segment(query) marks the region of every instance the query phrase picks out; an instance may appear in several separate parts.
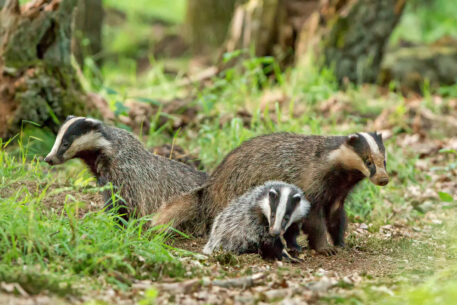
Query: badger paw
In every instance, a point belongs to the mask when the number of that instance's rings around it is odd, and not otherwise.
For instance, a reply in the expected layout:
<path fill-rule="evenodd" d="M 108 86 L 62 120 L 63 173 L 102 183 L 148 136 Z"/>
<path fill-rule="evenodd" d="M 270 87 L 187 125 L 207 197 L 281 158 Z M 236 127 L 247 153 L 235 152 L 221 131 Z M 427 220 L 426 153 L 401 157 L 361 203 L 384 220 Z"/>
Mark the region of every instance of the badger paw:
<path fill-rule="evenodd" d="M 339 252 L 339 248 L 335 247 L 328 246 L 330 247 L 320 248 L 322 249 L 317 249 L 316 252 L 321 255 L 327 256 L 331 256 L 335 255 Z"/>
<path fill-rule="evenodd" d="M 301 253 L 303 252 L 303 248 L 299 246 L 295 246 L 297 247 L 292 247 L 287 250 L 290 255 L 294 257 L 298 257 L 300 254 Z"/>

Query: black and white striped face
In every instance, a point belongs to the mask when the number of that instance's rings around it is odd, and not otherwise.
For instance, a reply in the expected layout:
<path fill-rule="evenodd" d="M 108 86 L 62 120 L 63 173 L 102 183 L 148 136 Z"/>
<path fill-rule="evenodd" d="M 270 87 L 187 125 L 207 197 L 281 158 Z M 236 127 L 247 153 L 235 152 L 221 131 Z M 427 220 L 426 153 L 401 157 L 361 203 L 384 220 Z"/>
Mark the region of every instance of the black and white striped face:
<path fill-rule="evenodd" d="M 285 232 L 292 224 L 303 220 L 307 214 L 311 204 L 305 199 L 303 193 L 295 188 L 287 186 L 272 186 L 262 202 L 262 211 L 268 221 L 269 227 L 269 232 L 271 236 L 278 236 L 285 233 Z"/>
<path fill-rule="evenodd" d="M 95 151 L 105 148 L 110 148 L 110 143 L 104 136 L 102 130 L 102 123 L 98 120 L 82 117 L 69 116 L 59 130 L 53 147 L 49 154 L 45 157 L 44 161 L 52 165 L 64 163 L 66 161 L 73 158 L 77 158 L 81 153 Z"/>
<path fill-rule="evenodd" d="M 337 159 L 347 167 L 359 170 L 375 184 L 383 186 L 389 183 L 389 177 L 386 170 L 386 163 L 387 159 L 385 149 L 381 135 L 377 133 L 366 133 L 362 132 L 348 136 L 345 144 L 330 154 L 330 158 Z"/>

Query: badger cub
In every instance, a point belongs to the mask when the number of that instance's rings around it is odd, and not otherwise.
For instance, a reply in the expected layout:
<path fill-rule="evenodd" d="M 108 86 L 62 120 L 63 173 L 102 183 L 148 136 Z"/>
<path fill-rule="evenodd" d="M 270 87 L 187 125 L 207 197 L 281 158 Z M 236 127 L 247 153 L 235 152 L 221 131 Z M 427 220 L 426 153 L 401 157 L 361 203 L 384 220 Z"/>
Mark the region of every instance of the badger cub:
<path fill-rule="evenodd" d="M 44 160 L 51 165 L 60 164 L 74 158 L 82 159 L 88 166 L 97 179 L 97 183 L 101 186 L 111 183 L 122 198 L 124 208 L 119 211 L 126 219 L 130 216 L 144 216 L 155 212 L 161 205 L 172 197 L 185 193 L 203 184 L 207 177 L 205 173 L 198 171 L 187 165 L 154 154 L 146 150 L 140 141 L 130 133 L 122 129 L 108 126 L 97 120 L 89 118 L 69 116 L 58 132 L 53 148 Z M 103 193 L 108 209 L 112 208 L 111 191 L 106 189 Z"/>
<path fill-rule="evenodd" d="M 209 240 L 203 251 L 207 255 L 220 248 L 236 254 L 251 253 L 258 253 L 265 259 L 277 259 L 281 260 L 283 256 L 287 256 L 281 238 L 291 225 L 303 221 L 310 207 L 310 203 L 306 200 L 302 191 L 297 186 L 277 181 L 270 181 L 249 191 L 231 202 L 216 218 L 212 227 Z"/>

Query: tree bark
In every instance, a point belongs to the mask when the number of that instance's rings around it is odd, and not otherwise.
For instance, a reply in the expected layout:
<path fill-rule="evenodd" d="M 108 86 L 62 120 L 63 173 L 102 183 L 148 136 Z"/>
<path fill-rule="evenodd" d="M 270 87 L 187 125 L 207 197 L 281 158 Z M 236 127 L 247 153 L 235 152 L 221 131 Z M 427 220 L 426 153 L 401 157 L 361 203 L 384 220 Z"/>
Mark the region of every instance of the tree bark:
<path fill-rule="evenodd" d="M 273 50 L 278 39 L 277 35 L 279 31 L 277 22 L 278 16 L 282 15 L 282 11 L 281 0 L 252 0 L 238 5 L 233 16 L 228 39 L 225 44 L 224 52 L 232 52 L 239 49 L 247 49 L 254 48 L 255 56 L 273 55 Z"/>
<path fill-rule="evenodd" d="M 204 51 L 213 47 L 219 47 L 226 37 L 227 30 L 231 20 L 236 1 L 237 0 L 188 0 L 187 4 L 186 21 L 187 27 L 185 31 L 187 32 L 191 42 L 192 47 L 195 52 Z"/>
<path fill-rule="evenodd" d="M 323 36 L 323 43 L 322 47 L 324 52 L 325 64 L 334 68 L 335 75 L 339 81 L 347 79 L 353 82 L 361 83 L 366 82 L 376 82 L 379 72 L 380 66 L 384 53 L 385 46 L 402 13 L 406 0 L 370 0 L 342 1 L 340 0 L 330 4 L 338 14 L 322 20 L 328 29 Z"/>
<path fill-rule="evenodd" d="M 100 53 L 102 50 L 102 27 L 104 14 L 101 0 L 78 0 L 74 20 L 75 20 L 74 27 L 74 31 L 72 43 L 72 51 L 76 59 L 80 66 L 83 66 L 85 56 L 93 56 L 97 64 L 101 63 Z"/>
<path fill-rule="evenodd" d="M 27 120 L 56 129 L 59 124 L 67 115 L 73 114 L 78 115 L 87 114 L 91 111 L 85 102 L 86 97 L 82 90 L 75 72 L 71 64 L 71 26 L 73 10 L 76 4 L 76 0 L 37 0 L 20 7 L 18 0 L 7 0 L 0 14 L 0 137 L 4 138 L 13 135 L 18 132 L 23 120 Z"/>

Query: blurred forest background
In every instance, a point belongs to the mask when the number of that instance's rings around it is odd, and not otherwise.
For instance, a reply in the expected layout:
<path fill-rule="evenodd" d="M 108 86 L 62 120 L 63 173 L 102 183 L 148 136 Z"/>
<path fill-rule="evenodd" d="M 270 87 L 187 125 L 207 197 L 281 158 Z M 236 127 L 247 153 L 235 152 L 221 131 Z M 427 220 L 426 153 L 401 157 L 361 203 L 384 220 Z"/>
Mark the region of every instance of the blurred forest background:
<path fill-rule="evenodd" d="M 0 304 L 265 304 L 457 304 L 457 222 L 457 2 L 447 0 L 9 0 L 0 1 Z M 331 258 L 302 252 L 303 264 L 265 262 L 255 255 L 236 256 L 223 254 L 208 258 L 199 254 L 206 240 L 177 238 L 141 228 L 150 218 L 132 220 L 121 229 L 112 215 L 103 212 L 104 203 L 91 172 L 76 159 L 53 168 L 41 161 L 53 145 L 57 129 L 69 114 L 95 117 L 135 133 L 151 151 L 211 172 L 226 154 L 246 140 L 261 134 L 284 131 L 306 134 L 347 134 L 363 131 L 381 131 L 385 140 L 390 184 L 381 188 L 363 181 L 345 202 L 349 223 L 346 248 Z"/>
<path fill-rule="evenodd" d="M 74 0 L 21 2 L 2 0 L 0 43 L 1 94 L 0 135 L 10 136 L 16 133 L 24 120 L 48 126 L 55 131 L 57 124 L 69 114 L 102 116 L 106 120 L 114 120 L 135 129 L 147 117 L 150 122 L 157 106 L 165 107 L 165 113 L 186 111 L 187 103 L 183 99 L 196 100 L 204 87 L 220 88 L 224 86 L 213 78 L 218 75 L 231 84 L 234 73 L 249 70 L 262 76 L 254 86 L 265 87 L 275 83 L 290 82 L 290 70 L 295 68 L 315 74 L 337 88 L 343 89 L 356 85 L 371 83 L 408 96 L 415 93 L 424 95 L 424 90 L 454 94 L 457 71 L 457 30 L 455 19 L 457 8 L 452 1 L 400 0 L 365 1 L 349 0 L 262 0 L 243 1 L 189 0 L 163 1 L 159 0 L 123 1 L 78 1 Z M 331 96 L 317 84 L 311 91 L 322 91 L 320 95 L 310 99 L 325 100 Z M 218 102 L 207 100 L 210 96 L 196 103 L 206 109 Z M 269 96 L 270 104 L 281 101 L 281 97 Z M 191 120 L 186 115 L 181 121 Z M 174 125 L 184 124 L 175 120 Z"/>

